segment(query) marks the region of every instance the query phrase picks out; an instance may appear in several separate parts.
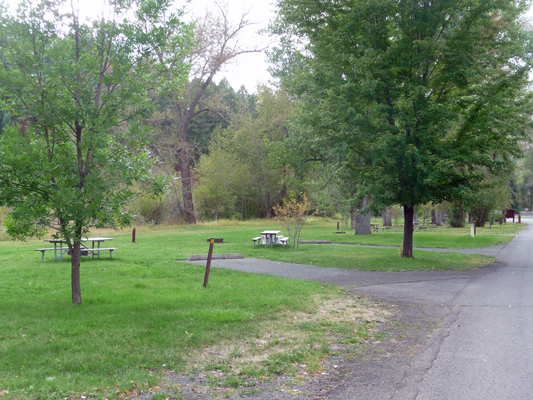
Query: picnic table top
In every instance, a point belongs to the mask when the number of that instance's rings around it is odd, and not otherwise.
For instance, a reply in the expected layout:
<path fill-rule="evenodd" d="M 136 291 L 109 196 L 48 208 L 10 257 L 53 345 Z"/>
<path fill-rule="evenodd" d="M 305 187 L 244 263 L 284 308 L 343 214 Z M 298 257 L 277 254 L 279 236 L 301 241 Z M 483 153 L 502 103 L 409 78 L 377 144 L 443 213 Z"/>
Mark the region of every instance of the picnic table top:
<path fill-rule="evenodd" d="M 276 235 L 280 233 L 281 233 L 281 231 L 267 230 L 260 233 L 263 235 Z"/>
<path fill-rule="evenodd" d="M 90 242 L 101 242 L 110 240 L 114 240 L 114 238 L 109 238 L 97 237 L 95 238 L 82 238 L 81 241 L 85 242 L 89 241 Z M 67 241 L 64 239 L 45 239 L 42 241 L 53 243 L 64 243 Z"/>

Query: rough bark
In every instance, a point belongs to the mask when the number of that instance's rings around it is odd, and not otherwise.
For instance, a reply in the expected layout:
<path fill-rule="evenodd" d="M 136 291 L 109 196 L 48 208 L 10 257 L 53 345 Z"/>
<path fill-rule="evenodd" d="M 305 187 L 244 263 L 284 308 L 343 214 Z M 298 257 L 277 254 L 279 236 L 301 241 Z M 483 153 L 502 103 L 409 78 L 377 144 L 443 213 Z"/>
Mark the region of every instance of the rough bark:
<path fill-rule="evenodd" d="M 435 225 L 437 225 L 437 217 L 436 212 L 435 210 L 431 210 L 431 223 Z"/>
<path fill-rule="evenodd" d="M 404 235 L 403 242 L 402 257 L 406 257 L 413 258 L 413 234 L 414 230 L 413 225 L 414 221 L 414 207 L 404 206 Z"/>
<path fill-rule="evenodd" d="M 359 211 L 355 212 L 355 235 L 362 235 L 371 234 L 371 215 L 370 211 L 364 214 Z M 371 196 L 366 196 L 362 198 L 358 208 L 358 210 L 362 210 L 367 207 L 371 200 Z"/>
<path fill-rule="evenodd" d="M 189 152 L 187 141 L 187 131 L 188 125 L 185 125 L 180 128 L 180 133 L 179 138 L 180 142 L 180 146 L 177 152 L 178 159 L 181 171 L 181 175 L 183 203 L 183 207 L 186 215 L 185 216 L 186 223 L 191 224 L 196 224 L 196 219 L 193 198 L 192 192 L 193 192 L 193 180 L 191 164 L 191 158 Z"/>
<path fill-rule="evenodd" d="M 438 226 L 442 226 L 443 224 L 443 215 L 442 210 L 440 207 L 437 209 L 436 218 L 436 225 Z"/>
<path fill-rule="evenodd" d="M 382 212 L 383 226 L 392 226 L 392 219 L 390 211 L 388 207 L 385 207 Z"/>

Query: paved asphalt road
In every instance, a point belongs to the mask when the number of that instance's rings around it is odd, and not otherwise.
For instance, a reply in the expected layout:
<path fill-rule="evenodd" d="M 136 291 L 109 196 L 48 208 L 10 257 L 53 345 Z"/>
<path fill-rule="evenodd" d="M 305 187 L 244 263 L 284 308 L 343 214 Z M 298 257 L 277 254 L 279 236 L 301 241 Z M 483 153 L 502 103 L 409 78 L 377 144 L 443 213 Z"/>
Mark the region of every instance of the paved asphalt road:
<path fill-rule="evenodd" d="M 506 246 L 463 251 L 497 256 L 497 264 L 467 272 L 381 272 L 359 271 L 291 264 L 255 259 L 213 261 L 213 266 L 334 284 L 396 306 L 410 316 L 404 320 L 411 326 L 422 320 L 433 323 L 434 328 L 419 331 L 416 345 L 402 351 L 352 367 L 352 372 L 328 391 L 327 395 L 319 398 L 355 400 L 405 399 L 430 400 L 444 399 L 453 400 L 467 399 L 474 400 L 533 399 L 533 220 L 526 220 L 528 227 Z"/>

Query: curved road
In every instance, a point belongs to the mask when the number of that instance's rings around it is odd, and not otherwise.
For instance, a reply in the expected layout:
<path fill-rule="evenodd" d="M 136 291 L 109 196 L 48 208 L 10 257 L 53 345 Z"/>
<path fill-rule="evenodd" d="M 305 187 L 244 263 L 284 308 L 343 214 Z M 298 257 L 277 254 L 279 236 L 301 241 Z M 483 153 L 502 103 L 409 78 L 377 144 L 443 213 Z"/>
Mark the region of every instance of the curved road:
<path fill-rule="evenodd" d="M 334 284 L 396 306 L 405 317 L 401 322 L 406 326 L 407 341 L 413 341 L 410 345 L 384 350 L 385 354 L 349 366 L 349 371 L 318 397 L 322 399 L 407 400 L 467 399 L 474 400 L 533 399 L 533 221 L 524 220 L 530 225 L 507 245 L 488 249 L 472 250 L 467 252 L 495 255 L 498 263 L 469 272 L 380 272 L 348 270 L 291 264 L 256 259 L 234 260 L 213 260 L 214 266 L 316 281 Z"/>

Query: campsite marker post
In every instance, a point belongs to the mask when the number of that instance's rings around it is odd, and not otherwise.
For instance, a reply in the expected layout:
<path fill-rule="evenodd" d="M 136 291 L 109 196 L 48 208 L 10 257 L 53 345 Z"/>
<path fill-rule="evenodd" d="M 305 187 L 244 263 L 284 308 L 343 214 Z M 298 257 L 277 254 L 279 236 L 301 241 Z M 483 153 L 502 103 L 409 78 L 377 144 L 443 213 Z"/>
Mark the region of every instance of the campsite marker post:
<path fill-rule="evenodd" d="M 211 238 L 206 240 L 206 241 L 210 243 L 206 266 L 206 270 L 204 279 L 204 283 L 203 287 L 206 288 L 208 283 L 210 268 L 212 256 L 213 251 L 214 243 L 223 243 L 223 239 L 217 239 Z"/>

